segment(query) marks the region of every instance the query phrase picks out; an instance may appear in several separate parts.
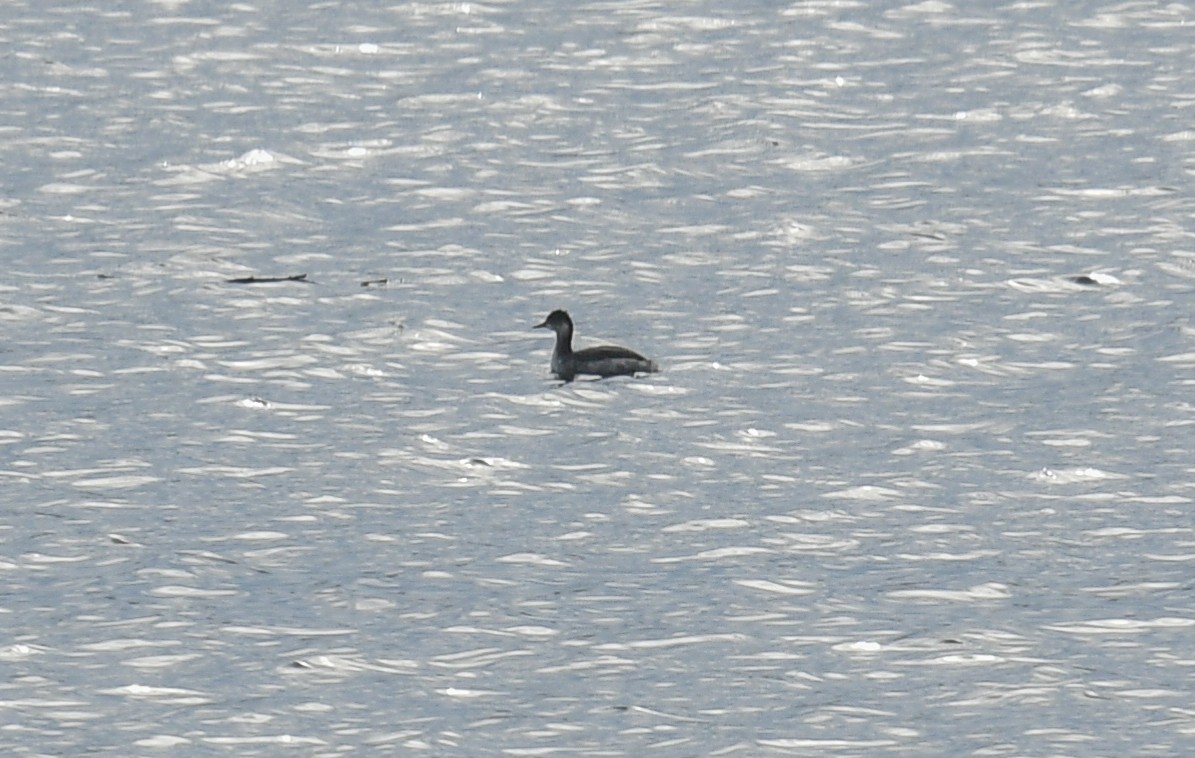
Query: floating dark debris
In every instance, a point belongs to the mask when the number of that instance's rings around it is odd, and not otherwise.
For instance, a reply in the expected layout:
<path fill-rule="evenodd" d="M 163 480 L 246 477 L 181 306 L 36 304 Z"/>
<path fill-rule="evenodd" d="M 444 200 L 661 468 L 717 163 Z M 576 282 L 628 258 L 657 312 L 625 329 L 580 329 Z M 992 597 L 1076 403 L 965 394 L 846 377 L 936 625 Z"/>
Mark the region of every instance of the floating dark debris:
<path fill-rule="evenodd" d="M 269 277 L 262 277 L 252 276 L 228 279 L 227 278 L 226 283 L 241 284 L 259 284 L 268 283 L 297 282 L 310 283 L 307 279 L 307 273 L 289 276 Z"/>
<path fill-rule="evenodd" d="M 388 278 L 381 278 L 379 279 L 361 281 L 361 287 L 382 286 L 388 284 Z"/>
<path fill-rule="evenodd" d="M 938 232 L 928 232 L 915 231 L 910 232 L 911 236 L 928 239 L 935 241 L 946 241 L 946 235 Z"/>

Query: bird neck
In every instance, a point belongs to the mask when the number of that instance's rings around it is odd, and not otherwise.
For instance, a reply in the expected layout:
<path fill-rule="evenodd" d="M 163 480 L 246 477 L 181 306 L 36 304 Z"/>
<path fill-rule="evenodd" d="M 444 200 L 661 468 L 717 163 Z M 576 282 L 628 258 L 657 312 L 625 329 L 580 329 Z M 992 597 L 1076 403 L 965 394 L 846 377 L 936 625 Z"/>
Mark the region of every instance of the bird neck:
<path fill-rule="evenodd" d="M 571 344 L 573 333 L 571 326 L 566 325 L 556 331 L 556 338 L 555 353 L 559 356 L 569 356 L 573 352 Z"/>

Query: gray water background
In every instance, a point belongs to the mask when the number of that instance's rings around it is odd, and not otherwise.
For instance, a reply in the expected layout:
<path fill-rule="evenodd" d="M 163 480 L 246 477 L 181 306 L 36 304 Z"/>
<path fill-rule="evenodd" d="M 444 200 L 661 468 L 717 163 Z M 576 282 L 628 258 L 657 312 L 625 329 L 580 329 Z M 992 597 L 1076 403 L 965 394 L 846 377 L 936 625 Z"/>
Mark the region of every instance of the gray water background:
<path fill-rule="evenodd" d="M 179 2 L 10 2 L 0 12 L 0 325 L 0 577 L 0 750 L 9 755 L 835 755 L 1185 755 L 1195 750 L 1193 371 L 1195 8 L 1185 3 L 712 2 L 227 4 Z M 582 344 L 625 343 L 663 364 L 657 376 L 560 385 L 548 377 L 549 336 L 529 328 L 558 306 L 573 312 Z M 245 285 L 227 279 L 300 275 L 307 281 Z"/>

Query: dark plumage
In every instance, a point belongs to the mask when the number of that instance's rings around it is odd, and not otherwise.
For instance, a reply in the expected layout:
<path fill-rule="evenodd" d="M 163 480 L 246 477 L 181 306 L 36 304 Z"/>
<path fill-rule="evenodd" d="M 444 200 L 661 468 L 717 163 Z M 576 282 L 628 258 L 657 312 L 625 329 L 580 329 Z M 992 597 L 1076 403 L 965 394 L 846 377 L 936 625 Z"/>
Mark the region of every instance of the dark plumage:
<path fill-rule="evenodd" d="M 564 382 L 570 382 L 578 375 L 592 375 L 603 377 L 641 373 L 652 373 L 659 370 L 658 364 L 629 349 L 616 346 L 603 346 L 587 348 L 574 352 L 572 348 L 573 323 L 568 313 L 562 310 L 555 310 L 540 324 L 534 328 L 551 328 L 556 334 L 556 341 L 551 360 L 551 371 Z"/>

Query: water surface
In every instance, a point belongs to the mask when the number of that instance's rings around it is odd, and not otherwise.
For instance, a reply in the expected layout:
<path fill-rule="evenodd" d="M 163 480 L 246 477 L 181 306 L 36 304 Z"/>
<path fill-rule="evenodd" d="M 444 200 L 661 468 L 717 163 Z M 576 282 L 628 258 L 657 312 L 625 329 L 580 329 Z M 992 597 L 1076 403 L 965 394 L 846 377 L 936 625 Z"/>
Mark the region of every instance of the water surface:
<path fill-rule="evenodd" d="M 1191 216 L 1192 9 L 1181 4 L 756 3 L 448 3 L 272 5 L 16 3 L 0 21 L 3 77 L 0 321 L 3 618 L 0 746 L 14 754 L 134 753 L 528 755 L 1178 755 L 1191 750 L 1192 409 Z M 558 306 L 574 314 L 581 344 L 622 343 L 662 363 L 660 375 L 561 385 L 547 374 L 551 339 L 530 328 Z M 304 275 L 303 280 L 245 284 L 229 280 Z"/>

